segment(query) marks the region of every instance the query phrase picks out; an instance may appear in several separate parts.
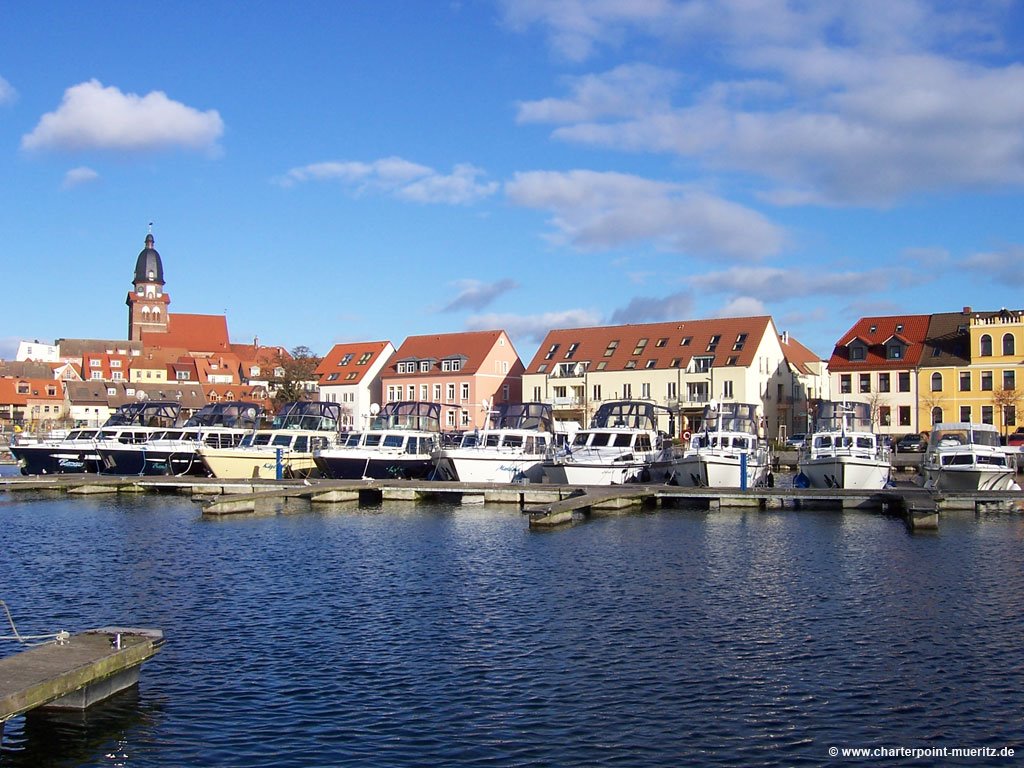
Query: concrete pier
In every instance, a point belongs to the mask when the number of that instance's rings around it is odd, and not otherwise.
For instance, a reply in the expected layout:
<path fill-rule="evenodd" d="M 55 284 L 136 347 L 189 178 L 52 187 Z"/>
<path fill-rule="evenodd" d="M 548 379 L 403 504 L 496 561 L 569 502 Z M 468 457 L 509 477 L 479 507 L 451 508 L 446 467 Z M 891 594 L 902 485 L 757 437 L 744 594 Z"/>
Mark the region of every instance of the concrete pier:
<path fill-rule="evenodd" d="M 83 709 L 137 683 L 141 664 L 153 656 L 164 642 L 163 631 L 152 629 L 115 627 L 104 627 L 73 635 L 61 641 L 38 645 L 0 660 L 0 727 L 8 719 L 40 707 L 71 709 Z"/>

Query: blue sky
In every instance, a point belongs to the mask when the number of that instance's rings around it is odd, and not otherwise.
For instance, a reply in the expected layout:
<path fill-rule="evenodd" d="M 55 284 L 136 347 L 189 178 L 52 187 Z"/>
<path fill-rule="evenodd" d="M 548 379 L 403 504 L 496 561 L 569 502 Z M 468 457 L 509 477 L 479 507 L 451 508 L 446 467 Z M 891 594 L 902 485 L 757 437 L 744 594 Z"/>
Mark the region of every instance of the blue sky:
<path fill-rule="evenodd" d="M 780 0 L 376 0 L 364 2 L 7 3 L 0 10 L 0 240 L 4 291 L 0 357 L 12 358 L 18 339 L 124 338 L 127 324 L 124 299 L 151 221 L 174 312 L 227 314 L 232 340 L 308 347 L 323 355 L 336 342 L 389 339 L 397 345 L 408 335 L 504 327 L 527 360 L 549 328 L 764 314 L 823 357 L 860 316 L 1019 307 L 1024 275 L 1024 10 L 1011 0 L 784 2 Z"/>

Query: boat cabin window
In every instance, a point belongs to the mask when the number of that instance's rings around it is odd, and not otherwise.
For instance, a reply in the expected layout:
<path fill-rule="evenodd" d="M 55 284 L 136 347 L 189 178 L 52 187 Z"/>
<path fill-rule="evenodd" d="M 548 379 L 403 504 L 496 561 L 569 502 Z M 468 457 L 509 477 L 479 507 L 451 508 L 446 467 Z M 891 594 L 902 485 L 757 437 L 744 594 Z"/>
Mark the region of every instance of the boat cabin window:
<path fill-rule="evenodd" d="M 293 443 L 293 450 L 300 452 L 306 452 L 312 449 L 309 447 L 310 438 L 304 435 L 296 437 Z"/>
<path fill-rule="evenodd" d="M 265 446 L 271 444 L 272 433 L 259 433 L 255 435 L 251 444 L 255 446 Z"/>
<path fill-rule="evenodd" d="M 388 448 L 395 448 L 402 449 L 404 442 L 404 436 L 389 434 L 384 436 L 383 443 L 383 447 Z"/>
<path fill-rule="evenodd" d="M 478 443 L 478 434 L 470 432 L 464 435 L 461 443 L 461 447 L 465 448 L 469 448 L 476 447 Z"/>
<path fill-rule="evenodd" d="M 589 437 L 589 445 L 592 447 L 603 447 L 609 445 L 612 435 L 605 432 L 592 433 Z M 574 445 L 585 446 L 588 444 L 588 435 L 582 434 L 577 436 L 574 441 Z"/>
<path fill-rule="evenodd" d="M 732 448 L 739 450 L 748 450 L 750 446 L 748 438 L 740 437 L 734 437 L 732 440 Z"/>
<path fill-rule="evenodd" d="M 344 447 L 355 447 L 359 445 L 362 434 L 358 432 L 352 432 L 348 434 L 343 443 Z"/>
<path fill-rule="evenodd" d="M 814 441 L 814 446 L 817 448 L 828 448 L 832 447 L 832 438 L 828 435 L 816 437 Z"/>
<path fill-rule="evenodd" d="M 500 435 L 496 434 L 488 434 L 485 438 L 484 445 L 487 447 L 498 447 L 500 442 Z"/>
<path fill-rule="evenodd" d="M 378 433 L 369 433 L 365 435 L 365 440 L 363 444 L 366 447 L 376 447 L 380 446 L 382 436 Z"/>
<path fill-rule="evenodd" d="M 652 447 L 651 443 L 650 436 L 646 434 L 641 434 L 636 437 L 635 446 L 636 449 L 642 451 L 651 451 Z"/>
<path fill-rule="evenodd" d="M 523 444 L 523 435 L 506 435 L 503 444 L 505 447 L 512 448 L 522 448 Z"/>
<path fill-rule="evenodd" d="M 619 434 L 615 436 L 614 447 L 630 447 L 632 443 L 632 436 L 628 434 Z"/>
<path fill-rule="evenodd" d="M 307 438 L 299 438 L 302 440 L 308 439 L 310 445 L 304 450 L 313 451 L 329 447 L 330 443 L 330 438 L 323 436 L 315 436 Z"/>
<path fill-rule="evenodd" d="M 969 453 L 959 453 L 957 454 L 942 456 L 942 463 L 944 466 L 963 465 L 973 465 L 973 456 Z"/>
<path fill-rule="evenodd" d="M 855 440 L 858 448 L 872 449 L 874 446 L 874 441 L 872 437 L 866 436 L 860 436 Z"/>
<path fill-rule="evenodd" d="M 285 434 L 278 435 L 275 435 L 271 443 L 272 446 L 281 447 L 290 447 L 292 443 L 292 438 L 293 436 Z"/>

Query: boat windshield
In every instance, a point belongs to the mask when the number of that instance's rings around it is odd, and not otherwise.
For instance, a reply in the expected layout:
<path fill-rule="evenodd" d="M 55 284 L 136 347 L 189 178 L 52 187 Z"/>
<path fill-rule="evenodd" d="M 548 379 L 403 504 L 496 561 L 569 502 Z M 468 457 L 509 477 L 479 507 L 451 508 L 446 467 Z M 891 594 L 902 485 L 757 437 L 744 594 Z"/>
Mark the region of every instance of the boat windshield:
<path fill-rule="evenodd" d="M 319 401 L 293 401 L 285 404 L 274 418 L 272 429 L 296 429 L 322 431 L 336 431 L 340 420 L 341 411 L 338 403 Z"/>
<path fill-rule="evenodd" d="M 705 428 L 710 431 L 757 433 L 759 421 L 757 414 L 757 406 L 753 404 L 728 402 L 730 403 L 710 404 L 705 406 L 702 417 Z"/>
<path fill-rule="evenodd" d="M 242 401 L 225 401 L 206 405 L 198 411 L 185 423 L 186 427 L 204 426 L 203 427 L 217 426 L 244 429 L 253 429 L 257 427 L 264 410 L 260 404 Z"/>
<path fill-rule="evenodd" d="M 167 428 L 175 426 L 179 416 L 181 408 L 180 403 L 169 401 L 144 401 L 130 403 L 120 406 L 110 417 L 103 426 L 107 427 L 122 426 L 138 426 Z"/>
<path fill-rule="evenodd" d="M 815 408 L 814 424 L 816 432 L 841 431 L 855 431 L 872 432 L 871 408 L 869 403 L 820 401 Z"/>
<path fill-rule="evenodd" d="M 638 430 L 658 431 L 660 422 L 664 422 L 668 436 L 675 436 L 675 420 L 674 413 L 666 407 L 643 401 L 613 401 L 601 405 L 591 421 L 591 428 L 624 428 Z"/>
<path fill-rule="evenodd" d="M 998 432 L 993 425 L 965 423 L 946 423 L 935 425 L 929 440 L 929 449 L 940 448 L 954 448 L 958 446 L 977 445 L 995 447 L 1001 446 Z"/>
<path fill-rule="evenodd" d="M 373 419 L 370 428 L 380 430 L 391 429 L 414 430 L 432 432 L 440 432 L 441 414 L 441 403 L 410 401 L 397 401 L 385 404 L 378 416 Z"/>
<path fill-rule="evenodd" d="M 490 411 L 488 417 L 489 429 L 515 429 L 554 432 L 554 423 L 551 405 L 537 402 L 525 403 L 504 403 L 494 406 Z"/>

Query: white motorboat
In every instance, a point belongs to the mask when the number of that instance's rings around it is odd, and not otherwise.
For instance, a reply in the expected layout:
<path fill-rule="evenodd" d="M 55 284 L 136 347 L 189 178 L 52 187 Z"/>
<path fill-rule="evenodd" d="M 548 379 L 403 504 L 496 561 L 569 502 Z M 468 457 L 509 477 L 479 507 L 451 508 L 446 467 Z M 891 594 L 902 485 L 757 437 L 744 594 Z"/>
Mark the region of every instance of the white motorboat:
<path fill-rule="evenodd" d="M 971 491 L 1020 490 L 1015 478 L 1016 467 L 1015 457 L 1009 454 L 1001 445 L 998 431 L 993 425 L 964 422 L 953 422 L 934 425 L 922 463 L 922 480 L 924 487 L 940 491 Z"/>
<path fill-rule="evenodd" d="M 227 448 L 236 446 L 257 427 L 264 411 L 260 404 L 242 401 L 224 401 L 205 405 L 182 426 L 155 432 L 144 442 L 124 442 L 106 441 L 97 447 L 104 472 L 127 475 L 189 475 L 204 476 L 209 474 L 198 453 L 199 446 Z"/>
<path fill-rule="evenodd" d="M 671 473 L 663 451 L 666 439 L 671 437 L 675 430 L 675 415 L 667 408 L 644 401 L 620 400 L 602 404 L 592 420 L 590 427 L 579 431 L 571 443 L 542 464 L 547 481 L 554 483 L 590 485 L 612 485 L 633 482 L 664 482 Z M 664 422 L 668 431 L 660 428 Z"/>
<path fill-rule="evenodd" d="M 335 441 L 340 420 L 341 408 L 338 403 L 319 401 L 293 401 L 284 404 L 268 429 L 259 429 L 247 434 L 236 447 L 201 446 L 198 450 L 199 455 L 213 477 L 228 479 L 273 479 L 281 477 L 308 477 L 320 474 L 314 459 L 315 451 L 326 447 Z"/>
<path fill-rule="evenodd" d="M 771 453 L 763 434 L 763 429 L 756 405 L 741 403 L 711 403 L 704 408 L 702 428 L 691 436 L 690 443 L 681 454 L 672 459 L 670 483 L 684 487 L 741 488 L 772 485 Z"/>
<path fill-rule="evenodd" d="M 437 403 L 413 401 L 398 401 L 385 404 L 381 410 L 375 403 L 371 407 L 372 421 L 369 428 L 341 434 L 336 445 L 319 449 L 313 456 L 322 476 L 338 479 L 425 479 L 434 473 L 433 454 L 440 444 L 441 405 Z"/>
<path fill-rule="evenodd" d="M 434 455 L 437 479 L 471 482 L 516 483 L 538 483 L 544 480 L 543 462 L 558 445 L 558 439 L 550 405 L 541 403 L 522 403 L 518 404 L 500 404 L 490 410 L 488 425 L 483 429 L 466 433 L 458 446 L 438 449 Z"/>
<path fill-rule="evenodd" d="M 889 450 L 873 431 L 869 403 L 856 403 L 823 401 L 818 404 L 813 431 L 808 437 L 798 461 L 798 474 L 794 481 L 796 487 L 866 490 L 882 489 L 891 482 L 891 462 Z"/>

